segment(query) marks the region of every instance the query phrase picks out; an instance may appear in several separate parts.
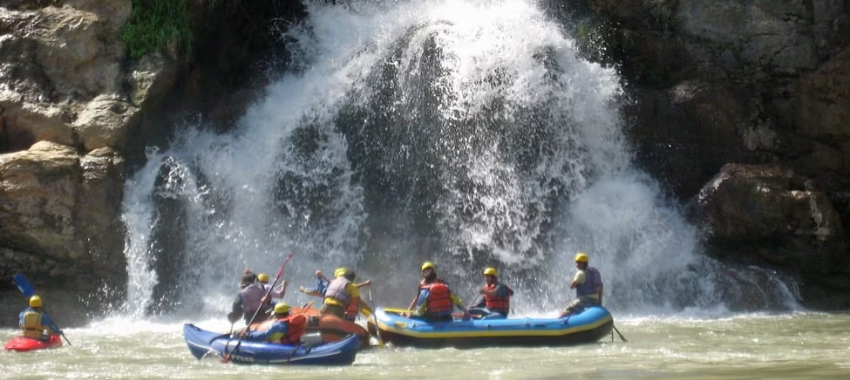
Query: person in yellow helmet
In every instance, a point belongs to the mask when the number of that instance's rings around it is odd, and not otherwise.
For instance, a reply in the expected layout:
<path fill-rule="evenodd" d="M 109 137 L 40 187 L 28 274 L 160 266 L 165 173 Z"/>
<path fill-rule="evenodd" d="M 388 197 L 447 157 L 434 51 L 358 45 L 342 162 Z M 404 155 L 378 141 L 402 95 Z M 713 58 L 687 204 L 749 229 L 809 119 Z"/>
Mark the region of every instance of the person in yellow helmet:
<path fill-rule="evenodd" d="M 279 299 L 284 297 L 286 291 L 287 283 L 284 279 L 279 286 L 269 293 L 272 298 Z M 269 285 L 269 277 L 266 273 L 261 273 L 257 275 L 257 280 L 263 289 L 267 292 L 271 289 L 271 285 Z"/>
<path fill-rule="evenodd" d="M 22 335 L 25 337 L 47 341 L 51 335 L 55 335 L 62 334 L 62 330 L 55 324 L 48 314 L 44 313 L 42 298 L 38 295 L 32 295 L 29 300 L 29 307 L 23 310 L 19 315 L 19 325 L 22 330 Z"/>
<path fill-rule="evenodd" d="M 264 341 L 276 343 L 295 345 L 300 344 L 300 339 L 306 330 L 307 318 L 304 314 L 300 314 L 290 315 L 290 307 L 284 302 L 280 302 L 275 305 L 272 319 L 266 321 L 259 325 L 255 331 L 243 331 L 241 335 L 251 341 Z"/>
<path fill-rule="evenodd" d="M 576 289 L 576 300 L 571 303 L 559 317 L 563 317 L 580 312 L 590 306 L 601 306 L 603 295 L 603 284 L 600 272 L 595 268 L 589 266 L 589 258 L 586 253 L 580 252 L 574 258 L 578 270 L 569 286 L 572 289 Z"/>
<path fill-rule="evenodd" d="M 464 313 L 464 317 L 468 317 L 468 312 L 462 301 L 452 293 L 448 283 L 437 277 L 436 269 L 433 263 L 429 261 L 422 264 L 421 269 L 423 278 L 420 282 L 417 295 L 408 309 L 416 311 L 414 317 L 422 318 L 428 321 L 437 322 L 449 322 L 453 320 L 451 313 L 455 305 L 459 307 Z"/>
<path fill-rule="evenodd" d="M 260 288 L 262 288 L 266 295 L 268 293 L 267 305 L 264 311 L 266 313 L 271 312 L 274 308 L 277 303 L 271 299 L 281 299 L 285 296 L 287 283 L 284 279 L 281 283 L 277 288 L 273 289 L 271 285 L 269 285 L 269 276 L 265 273 L 261 273 L 256 276 L 257 282 Z"/>
<path fill-rule="evenodd" d="M 473 308 L 469 309 L 469 314 L 485 319 L 505 319 L 510 311 L 510 299 L 514 293 L 512 289 L 506 285 L 498 281 L 498 275 L 497 270 L 493 267 L 487 267 L 482 272 L 486 284 L 479 289 L 480 302 L 474 304 Z"/>
<path fill-rule="evenodd" d="M 312 288 L 307 288 L 300 286 L 299 291 L 308 295 L 324 298 L 331 280 L 325 277 L 322 271 L 318 270 L 315 272 L 316 280 L 316 285 Z M 359 302 L 355 303 L 350 301 L 349 302 L 345 309 L 345 320 L 354 321 L 359 313 Z M 344 276 L 347 270 L 345 267 L 339 267 L 334 272 L 334 278 Z M 372 284 L 372 280 L 367 280 L 363 282 L 355 284 L 358 289 Z"/>
<path fill-rule="evenodd" d="M 243 273 L 240 284 L 241 289 L 234 299 L 231 306 L 231 311 L 228 315 L 229 322 L 233 323 L 242 316 L 246 324 L 250 322 L 258 322 L 269 318 L 272 307 L 271 304 L 271 297 L 266 297 L 267 289 L 265 285 L 257 281 L 257 276 L 247 268 Z"/>
<path fill-rule="evenodd" d="M 366 318 L 370 317 L 373 311 L 366 302 L 361 299 L 358 286 L 354 282 L 356 276 L 355 272 L 344 268 L 338 268 L 335 272 L 336 277 L 330 281 L 324 293 L 324 298 L 323 305 L 320 310 L 320 314 L 327 314 L 334 315 L 338 317 L 353 320 L 359 312 L 363 314 Z M 321 272 L 317 272 L 317 276 L 321 276 Z"/>

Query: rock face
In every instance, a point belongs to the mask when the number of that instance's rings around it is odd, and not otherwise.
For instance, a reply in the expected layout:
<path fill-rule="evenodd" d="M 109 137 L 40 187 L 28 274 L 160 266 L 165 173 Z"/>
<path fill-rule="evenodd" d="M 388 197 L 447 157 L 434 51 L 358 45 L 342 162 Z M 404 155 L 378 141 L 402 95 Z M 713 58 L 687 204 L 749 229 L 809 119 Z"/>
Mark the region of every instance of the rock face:
<path fill-rule="evenodd" d="M 810 305 L 823 308 L 847 307 L 846 300 L 829 294 L 850 287 L 850 257 L 846 253 L 847 232 L 839 210 L 825 192 L 819 191 L 813 181 L 798 177 L 791 171 L 772 165 L 747 165 L 731 164 L 723 167 L 718 175 L 702 189 L 691 205 L 693 213 L 705 228 L 713 253 L 726 260 L 748 263 L 767 264 L 805 280 L 800 292 Z"/>
<path fill-rule="evenodd" d="M 827 309 L 850 307 L 847 243 L 850 207 L 850 65 L 850 3 L 846 0 L 693 0 L 563 0 L 580 15 L 573 20 L 592 20 L 595 49 L 588 56 L 620 67 L 634 104 L 626 109 L 632 138 L 640 163 L 684 202 L 690 199 L 693 220 L 705 227 L 710 255 L 782 270 L 799 278 L 805 304 Z M 272 49 L 274 36 L 266 31 L 273 19 L 293 22 L 304 15 L 299 1 L 189 1 L 195 38 L 191 55 L 185 60 L 180 47 L 131 60 L 119 36 L 132 11 L 132 0 L 8 0 L 0 3 L 0 256 L 0 277 L 9 278 L 15 272 L 24 271 L 54 310 L 82 322 L 87 311 L 98 310 L 104 298 L 120 297 L 126 279 L 120 211 L 124 173 L 145 146 L 167 141 L 173 121 L 196 112 L 213 122 L 233 120 L 252 96 L 249 84 L 256 86 L 259 63 L 269 54 L 285 54 L 285 49 Z M 25 302 L 7 282 L 0 282 L 0 323 L 10 325 Z M 172 247 L 158 247 L 165 256 Z"/>
<path fill-rule="evenodd" d="M 63 284 L 64 291 L 57 293 L 48 290 L 45 299 L 63 299 L 62 303 L 72 307 L 62 313 L 86 310 L 88 305 L 96 306 L 99 300 L 91 296 L 100 294 L 103 289 L 121 289 L 126 280 L 125 262 L 120 254 L 123 250 L 122 225 L 120 221 L 120 205 L 123 182 L 123 160 L 112 148 L 100 148 L 83 155 L 72 148 L 54 143 L 41 141 L 35 144 L 28 150 L 0 155 L 0 244 L 3 248 L 3 260 L 0 266 L 0 277 L 10 278 L 18 271 L 28 274 L 38 291 L 52 284 Z M 2 315 L 13 317 L 15 312 Z"/>
<path fill-rule="evenodd" d="M 632 137 L 641 165 L 658 178 L 683 201 L 690 201 L 693 219 L 706 228 L 706 242 L 713 256 L 770 267 L 793 275 L 799 280 L 804 304 L 825 309 L 850 308 L 850 284 L 845 268 L 848 260 L 848 196 L 850 188 L 850 90 L 850 2 L 843 0 L 808 1 L 654 0 L 589 0 L 571 3 L 588 7 L 583 15 L 603 26 L 604 43 L 612 53 L 602 58 L 620 65 L 635 102 L 628 109 Z"/>
<path fill-rule="evenodd" d="M 154 51 L 136 60 L 130 59 L 121 35 L 131 15 L 133 0 L 9 0 L 0 2 L 0 258 L 0 278 L 10 278 L 17 272 L 25 272 L 54 314 L 62 315 L 63 326 L 80 323 L 108 306 L 120 305 L 127 281 L 123 225 L 120 218 L 125 172 L 149 145 L 164 145 L 170 136 L 169 126 L 176 125 L 188 115 L 199 114 L 211 123 L 231 120 L 240 114 L 261 77 L 260 63 L 273 53 L 285 53 L 285 49 L 271 51 L 276 36 L 267 30 L 273 22 L 292 23 L 305 12 L 299 2 L 286 1 L 252 2 L 187 0 L 195 34 L 192 51 L 184 46 L 169 46 L 167 51 Z M 27 303 L 9 281 L 0 281 L 0 325 L 17 325 L 16 314 Z M 157 247 L 167 262 L 170 247 Z"/>
<path fill-rule="evenodd" d="M 139 126 L 145 107 L 155 104 L 174 83 L 177 62 L 154 55 L 134 64 L 126 64 L 126 47 L 120 39 L 121 31 L 130 14 L 132 0 L 68 0 L 64 1 L 10 1 L 0 7 L 0 172 L 0 242 L 5 260 L 0 263 L 0 277 L 9 278 L 16 272 L 25 272 L 39 291 L 44 290 L 46 303 L 52 301 L 55 309 L 72 319 L 82 320 L 86 311 L 98 311 L 104 295 L 121 295 L 126 282 L 123 229 L 120 217 L 125 162 L 124 153 L 128 148 L 128 138 Z M 17 310 L 23 305 L 17 292 L 5 281 L 0 288 L 4 305 Z M 15 312 L 0 311 L 5 318 L 14 318 Z"/>

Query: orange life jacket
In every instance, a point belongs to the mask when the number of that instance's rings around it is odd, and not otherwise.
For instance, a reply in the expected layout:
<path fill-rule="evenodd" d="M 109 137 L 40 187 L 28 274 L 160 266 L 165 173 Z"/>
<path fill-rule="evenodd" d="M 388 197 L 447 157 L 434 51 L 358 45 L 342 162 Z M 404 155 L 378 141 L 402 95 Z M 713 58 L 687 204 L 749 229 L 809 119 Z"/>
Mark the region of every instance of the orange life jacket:
<path fill-rule="evenodd" d="M 280 339 L 280 343 L 285 343 L 297 345 L 300 341 L 301 336 L 305 333 L 307 324 L 307 316 L 303 314 L 295 314 L 282 319 L 283 320 L 289 323 L 288 331 L 286 335 Z"/>
<path fill-rule="evenodd" d="M 428 313 L 434 315 L 441 315 L 450 313 L 453 307 L 450 290 L 447 284 L 442 279 L 437 279 L 431 283 L 424 283 L 424 279 L 420 284 L 419 290 L 427 289 L 429 291 L 429 295 L 426 306 Z"/>
<path fill-rule="evenodd" d="M 307 316 L 304 314 L 294 314 L 283 318 L 267 320 L 263 322 L 257 327 L 256 331 L 264 331 L 269 329 L 275 322 L 283 322 L 288 324 L 287 330 L 286 334 L 277 333 L 273 334 L 266 339 L 266 341 L 287 344 L 298 345 L 300 342 L 300 337 L 305 333 L 307 325 Z"/>
<path fill-rule="evenodd" d="M 485 302 L 485 307 L 490 310 L 495 311 L 507 315 L 510 309 L 510 297 L 513 293 L 513 290 L 506 286 L 508 294 L 507 297 L 501 297 L 494 295 L 490 295 L 486 293 L 483 295 Z M 488 285 L 484 285 L 484 289 L 488 291 L 493 291 L 501 284 L 496 283 Z"/>

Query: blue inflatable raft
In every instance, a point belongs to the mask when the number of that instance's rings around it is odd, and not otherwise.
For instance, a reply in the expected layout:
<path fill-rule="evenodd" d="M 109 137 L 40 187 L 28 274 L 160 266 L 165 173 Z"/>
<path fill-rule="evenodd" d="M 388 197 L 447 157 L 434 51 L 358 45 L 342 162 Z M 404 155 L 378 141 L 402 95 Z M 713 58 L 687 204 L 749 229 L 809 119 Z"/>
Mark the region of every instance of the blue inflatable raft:
<path fill-rule="evenodd" d="M 297 346 L 263 342 L 254 342 L 243 340 L 237 349 L 233 350 L 237 345 L 238 339 L 232 339 L 226 334 L 220 334 L 201 329 L 191 324 L 185 324 L 183 330 L 184 338 L 192 355 L 199 359 L 211 356 L 221 358 L 232 352 L 230 360 L 235 363 L 246 364 L 297 365 L 348 365 L 354 362 L 359 346 L 359 336 L 353 334 L 340 341 L 319 344 L 310 346 L 306 345 Z"/>
<path fill-rule="evenodd" d="M 560 346 L 595 342 L 612 333 L 613 319 L 610 313 L 604 307 L 590 307 L 580 313 L 562 318 L 541 319 L 521 318 L 515 319 L 457 320 L 450 322 L 430 322 L 404 317 L 381 308 L 376 309 L 377 326 L 380 331 L 380 337 L 383 341 L 399 346 L 430 347 L 442 347 L 451 346 L 460 348 L 488 346 Z"/>

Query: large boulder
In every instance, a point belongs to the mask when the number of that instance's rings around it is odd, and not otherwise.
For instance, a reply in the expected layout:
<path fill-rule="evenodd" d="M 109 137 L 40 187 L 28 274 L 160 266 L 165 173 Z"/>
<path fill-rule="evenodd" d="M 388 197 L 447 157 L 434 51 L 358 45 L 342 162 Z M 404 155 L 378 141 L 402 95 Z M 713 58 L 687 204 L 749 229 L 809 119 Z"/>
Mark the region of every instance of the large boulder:
<path fill-rule="evenodd" d="M 839 211 L 832 200 L 812 180 L 796 176 L 793 171 L 774 165 L 748 165 L 730 164 L 723 167 L 719 174 L 703 188 L 689 206 L 694 220 L 705 228 L 707 245 L 711 254 L 724 259 L 750 264 L 766 265 L 797 276 L 801 280 L 804 302 L 824 308 L 836 309 L 850 306 L 850 298 L 833 298 L 834 295 L 850 293 L 850 255 L 847 250 L 845 228 Z"/>

